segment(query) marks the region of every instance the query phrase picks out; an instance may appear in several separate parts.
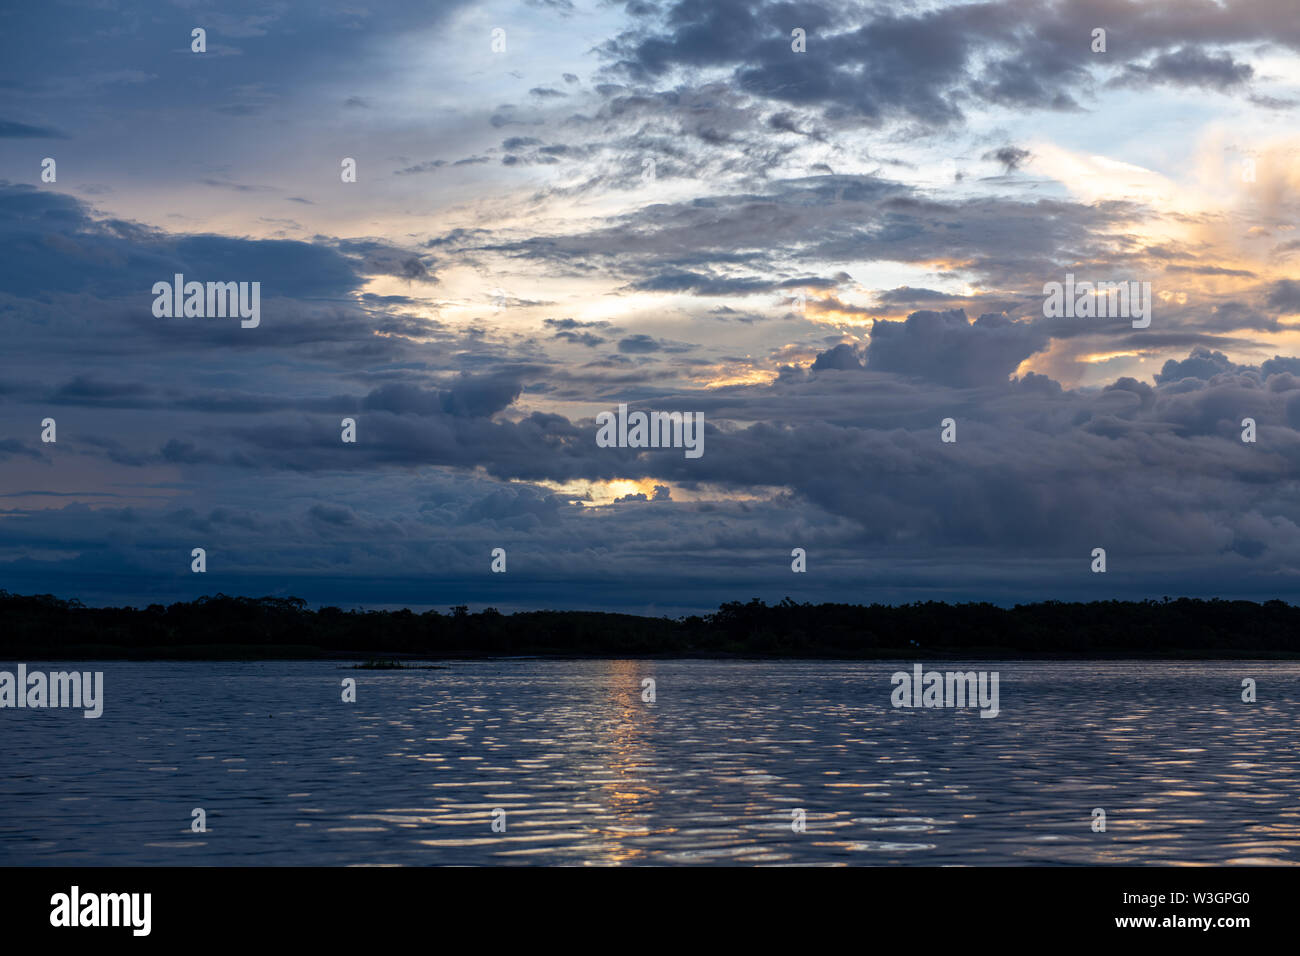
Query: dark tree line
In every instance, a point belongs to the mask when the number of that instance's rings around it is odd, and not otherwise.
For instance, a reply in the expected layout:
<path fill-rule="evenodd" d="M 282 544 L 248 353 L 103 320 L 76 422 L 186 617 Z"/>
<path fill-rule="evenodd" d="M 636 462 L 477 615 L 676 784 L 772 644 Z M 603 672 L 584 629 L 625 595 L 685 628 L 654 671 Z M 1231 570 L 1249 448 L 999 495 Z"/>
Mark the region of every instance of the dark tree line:
<path fill-rule="evenodd" d="M 503 614 L 491 608 L 472 614 L 463 606 L 440 612 L 310 609 L 302 599 L 214 596 L 165 606 L 96 608 L 46 595 L 22 596 L 0 591 L 0 658 L 19 659 L 95 657 L 198 659 L 396 654 L 436 657 L 465 657 L 528 654 L 619 655 L 741 655 L 795 657 L 909 657 L 970 655 L 1300 656 L 1300 609 L 1278 600 L 1263 602 L 1186 599 L 1132 602 L 1038 603 L 1005 608 L 985 603 L 952 604 L 929 602 L 904 605 L 800 604 L 787 599 L 771 607 L 758 600 L 725 603 L 714 613 L 677 619 L 582 611 L 538 611 Z"/>

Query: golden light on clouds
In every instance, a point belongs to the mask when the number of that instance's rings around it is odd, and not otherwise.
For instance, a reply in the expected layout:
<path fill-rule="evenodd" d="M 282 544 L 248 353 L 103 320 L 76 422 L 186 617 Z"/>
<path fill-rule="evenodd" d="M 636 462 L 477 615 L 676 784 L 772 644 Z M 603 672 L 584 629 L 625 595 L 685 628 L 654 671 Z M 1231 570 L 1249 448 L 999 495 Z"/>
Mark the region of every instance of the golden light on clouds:
<path fill-rule="evenodd" d="M 582 479 L 563 481 L 529 481 L 525 484 L 544 487 L 569 500 L 586 508 L 599 508 L 618 504 L 618 499 L 642 493 L 649 499 L 653 499 L 657 488 L 666 488 L 672 501 L 678 503 L 736 501 L 764 501 L 792 493 L 791 489 L 783 486 L 747 486 L 744 491 L 738 491 L 707 483 L 696 484 L 689 488 L 665 480 L 621 478 L 595 481 Z"/>
<path fill-rule="evenodd" d="M 1105 362 L 1120 358 L 1133 357 L 1142 360 L 1144 353 L 1136 350 L 1120 350 L 1116 351 L 1092 353 L 1078 356 L 1076 360 L 1083 363 L 1094 364 Z"/>
<path fill-rule="evenodd" d="M 776 370 L 751 366 L 731 365 L 717 365 L 703 371 L 707 377 L 699 383 L 701 387 L 709 389 L 743 385 L 766 385 L 776 380 L 780 376 Z"/>
<path fill-rule="evenodd" d="M 845 304 L 833 298 L 819 300 L 809 299 L 806 306 L 805 317 L 812 321 L 841 328 L 869 328 L 877 318 L 886 316 L 873 316 L 845 310 Z"/>

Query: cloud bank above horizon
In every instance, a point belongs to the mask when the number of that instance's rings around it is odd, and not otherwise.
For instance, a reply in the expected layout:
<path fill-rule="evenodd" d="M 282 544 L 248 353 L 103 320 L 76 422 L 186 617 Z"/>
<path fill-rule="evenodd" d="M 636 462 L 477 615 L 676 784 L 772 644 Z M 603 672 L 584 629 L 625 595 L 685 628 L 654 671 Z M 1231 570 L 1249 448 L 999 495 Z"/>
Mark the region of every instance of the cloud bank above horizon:
<path fill-rule="evenodd" d="M 535 0 L 522 3 L 51 5 L 0 13 L 1 80 L 11 93 L 0 117 L 0 310 L 7 339 L 0 364 L 0 588 L 134 606 L 226 591 L 349 606 L 596 608 L 676 615 L 746 598 L 847 601 L 1111 599 L 1173 595 L 1300 599 L 1300 274 L 1300 22 L 1286 1 L 790 3 Z M 597 445 L 597 416 L 618 407 L 704 414 L 704 454 Z M 1067 279 L 1151 283 L 1152 321 L 1045 315 L 1044 286 Z M 153 314 L 154 283 L 184 280 L 261 283 L 260 322 Z M 492 549 L 507 550 L 508 573 L 491 573 Z M 807 550 L 807 573 L 791 573 L 791 549 Z M 207 573 L 190 572 L 194 547 L 207 550 Z M 1092 549 L 1106 549 L 1106 574 L 1090 571 Z M 340 441 L 342 419 L 356 421 L 356 443 Z M 206 52 L 191 52 L 193 28 L 206 29 Z M 57 443 L 41 441 L 44 419 L 57 420 Z M 940 441 L 942 420 L 956 421 L 956 442 Z"/>

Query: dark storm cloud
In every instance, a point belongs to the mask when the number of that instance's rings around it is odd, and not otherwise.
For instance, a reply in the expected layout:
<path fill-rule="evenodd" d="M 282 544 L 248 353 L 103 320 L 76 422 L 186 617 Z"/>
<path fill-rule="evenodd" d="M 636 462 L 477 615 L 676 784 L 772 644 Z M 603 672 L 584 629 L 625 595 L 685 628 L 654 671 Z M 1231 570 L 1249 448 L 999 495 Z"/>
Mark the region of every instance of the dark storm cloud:
<path fill-rule="evenodd" d="M 674 69 L 728 69 L 738 87 L 760 98 L 863 118 L 874 125 L 894 117 L 938 127 L 959 120 L 972 101 L 1024 108 L 1073 111 L 1080 108 L 1076 96 L 1094 84 L 1094 69 L 1120 67 L 1122 84 L 1171 84 L 1227 90 L 1246 86 L 1254 69 L 1206 46 L 1238 43 L 1281 43 L 1300 50 L 1300 33 L 1283 0 L 1194 5 L 1097 0 L 1068 4 L 1032 0 L 955 4 L 937 9 L 899 11 L 886 7 L 756 4 L 738 0 L 682 0 L 667 7 L 665 16 L 647 12 L 644 22 L 603 46 L 613 71 L 641 84 L 658 81 Z M 1091 51 L 1092 30 L 1101 25 L 1107 29 L 1108 50 L 1101 57 Z M 793 52 L 790 31 L 796 24 L 807 32 L 806 53 Z"/>
<path fill-rule="evenodd" d="M 888 109 L 925 117 L 929 121 L 958 115 L 935 90 L 959 79 L 965 57 L 965 42 L 956 32 L 944 30 L 930 17 L 901 19 L 882 17 L 856 31 L 824 34 L 834 21 L 832 13 L 817 4 L 792 9 L 779 4 L 760 7 L 737 0 L 711 3 L 688 0 L 671 6 L 661 34 L 652 29 L 618 39 L 608 47 L 620 67 L 639 81 L 657 78 L 673 66 L 704 67 L 737 66 L 735 79 L 746 92 L 795 104 L 834 103 L 875 119 Z M 798 23 L 807 33 L 811 54 L 792 54 L 789 30 L 775 30 L 772 23 Z"/>
<path fill-rule="evenodd" d="M 172 417 L 173 436 L 158 444 L 158 460 L 210 477 L 204 487 L 224 490 L 220 507 L 159 513 L 66 509 L 0 523 L 0 546 L 72 549 L 73 541 L 92 542 L 92 564 L 48 564 L 45 580 L 61 580 L 107 563 L 153 575 L 195 534 L 221 534 L 223 560 L 244 569 L 301 567 L 338 539 L 356 552 L 338 573 L 389 579 L 394 565 L 443 575 L 487 552 L 492 535 L 510 529 L 512 569 L 519 555 L 573 554 L 570 567 L 603 580 L 591 547 L 621 555 L 636 540 L 678 552 L 720 547 L 740 533 L 752 548 L 786 554 L 792 534 L 825 559 L 845 548 L 868 556 L 887 546 L 891 561 L 928 561 L 915 583 L 964 588 L 953 568 L 1003 559 L 1010 548 L 1040 564 L 1018 586 L 1060 588 L 1084 572 L 1091 547 L 1107 546 L 1113 566 L 1133 568 L 1164 554 L 1186 582 L 1213 567 L 1245 589 L 1267 590 L 1269 570 L 1300 560 L 1290 527 L 1300 510 L 1274 483 L 1300 463 L 1300 359 L 1281 357 L 1253 369 L 1196 351 L 1154 386 L 1125 379 L 1102 391 L 1066 390 L 1041 375 L 997 382 L 968 365 L 934 368 L 923 359 L 926 348 L 968 349 L 1004 372 L 1035 338 L 987 316 L 962 329 L 952 313 L 920 313 L 869 344 L 865 370 L 848 343 L 822 354 L 811 377 L 759 386 L 665 392 L 648 407 L 700 409 L 706 414 L 706 455 L 692 462 L 672 450 L 600 449 L 594 444 L 595 423 L 537 412 L 512 422 L 499 417 L 517 398 L 524 371 L 453 380 L 441 388 L 381 386 L 360 397 L 330 399 L 331 413 L 265 409 L 254 419 L 231 411 L 229 423 L 214 430 Z M 397 482 L 398 470 L 430 465 L 524 482 L 647 476 L 660 486 L 707 483 L 735 491 L 785 487 L 789 495 L 737 504 L 629 500 L 587 516 L 555 494 L 528 487 L 444 484 L 426 504 Z M 302 482 L 277 490 L 275 474 L 369 476 L 355 488 L 335 477 L 333 498 L 289 506 Z M 131 391 L 75 379 L 63 392 L 131 399 Z M 350 406 L 358 422 L 358 445 L 339 444 L 337 408 Z M 1261 446 L 1243 446 L 1236 434 L 1245 414 L 1261 422 Z M 424 547 L 452 526 L 463 529 L 451 553 Z M 953 446 L 939 442 L 939 421 L 950 416 L 958 421 L 959 441 Z M 624 507 L 672 506 L 650 517 L 655 533 Z M 311 574 L 296 578 L 295 591 L 313 586 Z M 259 481 L 216 478 L 239 473 L 259 475 Z M 932 562 L 935 554 L 952 555 L 942 570 Z M 732 575 L 710 576 L 724 592 Z"/>
<path fill-rule="evenodd" d="M 1283 279 L 1275 283 L 1268 291 L 1266 301 L 1268 306 L 1286 314 L 1293 314 L 1300 313 L 1300 281 L 1289 279 Z"/>
<path fill-rule="evenodd" d="M 8 276 L 2 290 L 17 296 L 40 297 L 55 289 L 63 293 L 93 290 L 99 296 L 135 294 L 149 299 L 153 282 L 168 281 L 178 272 L 201 281 L 253 280 L 266 276 L 267 294 L 334 296 L 357 286 L 359 273 L 350 259 L 323 245 L 285 240 L 248 240 L 217 236 L 173 236 L 119 220 L 93 220 L 83 203 L 68 195 L 0 182 L 0 239 L 8 252 Z"/>
<path fill-rule="evenodd" d="M 553 330 L 552 338 L 589 347 L 595 347 L 607 341 L 604 336 L 596 334 L 595 330 L 613 330 L 611 323 L 604 321 L 592 321 L 586 322 L 568 318 L 561 319 L 547 318 L 543 323 L 545 327 Z"/>
<path fill-rule="evenodd" d="M 660 352 L 679 353 L 691 350 L 692 346 L 681 343 L 672 342 L 655 338 L 644 334 L 635 334 L 621 339 L 618 343 L 618 348 L 620 352 L 628 354 L 646 354 Z"/>
<path fill-rule="evenodd" d="M 1268 529 L 1279 509 L 1292 521 L 1297 510 L 1259 483 L 1294 459 L 1298 450 L 1295 436 L 1270 424 L 1275 451 L 1244 457 L 1235 433 L 1243 407 L 1264 419 L 1284 422 L 1288 394 L 1260 389 L 1257 373 L 1218 384 L 1186 379 L 1182 391 L 1168 391 L 1128 380 L 1097 394 L 1064 392 L 1040 375 L 970 393 L 930 385 L 918 392 L 889 377 L 868 371 L 765 389 L 740 389 L 711 396 L 672 396 L 664 401 L 702 405 L 711 416 L 775 414 L 772 420 L 740 430 L 708 431 L 711 452 L 691 467 L 671 456 L 641 457 L 650 474 L 740 485 L 785 484 L 821 509 L 861 523 L 868 542 L 920 536 L 927 549 L 954 547 L 974 556 L 982 546 L 1004 550 L 1011 543 L 1034 549 L 1046 559 L 1074 550 L 1076 563 L 1085 563 L 1093 541 L 1109 543 L 1112 554 L 1193 546 L 1208 565 L 1215 565 L 1223 548 L 1243 547 L 1276 560 L 1294 560 L 1295 550 L 1284 535 Z M 1179 507 L 1168 499 L 1152 500 L 1150 487 L 1197 487 L 1210 512 L 1201 516 L 1194 496 Z M 963 435 L 955 447 L 938 442 L 938 421 L 948 413 L 956 416 Z M 1017 396 L 1028 389 L 1037 397 L 1029 403 Z"/>
<path fill-rule="evenodd" d="M 593 348 L 608 341 L 603 337 L 599 336 L 589 332 L 582 332 L 561 331 L 554 333 L 553 338 Z"/>
<path fill-rule="evenodd" d="M 434 279 L 431 268 L 433 262 L 431 258 L 400 249 L 387 242 L 372 240 L 338 240 L 333 244 L 339 252 L 353 259 L 360 274 L 368 276 L 383 275 L 406 279 Z"/>
<path fill-rule="evenodd" d="M 1125 75 L 1116 82 L 1126 85 L 1144 86 L 1150 84 L 1164 83 L 1182 86 L 1201 87 L 1224 91 L 1245 85 L 1255 74 L 1251 65 L 1236 62 L 1229 54 L 1213 55 L 1192 47 L 1185 47 L 1169 53 L 1163 53 L 1153 59 L 1148 66 L 1128 64 Z"/>
<path fill-rule="evenodd" d="M 861 264 L 875 261 L 931 263 L 943 258 L 991 287 L 1022 290 L 1021 294 L 980 299 L 981 311 L 1041 311 L 1043 282 L 1063 279 L 1067 271 L 1095 270 L 1098 274 L 1148 275 L 1162 267 L 1129 235 L 1131 220 L 1152 213 L 1137 204 L 1118 202 L 1083 203 L 1041 199 L 1026 202 L 1005 198 L 940 201 L 922 196 L 904 185 L 869 176 L 829 176 L 772 183 L 765 192 L 712 197 L 687 203 L 657 204 L 605 221 L 589 231 L 531 237 L 521 241 L 482 244 L 474 248 L 536 261 L 571 274 L 600 271 L 623 279 L 632 290 L 711 296 L 791 295 L 794 290 L 832 290 L 855 285 L 851 274 L 809 275 L 800 260 Z M 1119 331 L 1070 321 L 1056 324 L 1052 333 L 1069 336 Z M 945 301 L 904 290 L 881 293 L 880 304 Z M 875 314 L 872 309 L 841 303 L 846 313 Z M 1234 315 L 1227 310 L 1206 319 L 1229 324 Z M 807 305 L 814 312 L 823 308 L 810 293 Z"/>
<path fill-rule="evenodd" d="M 638 603 L 656 583 L 687 607 L 789 587 L 791 545 L 811 547 L 818 573 L 799 596 L 902 599 L 919 596 L 1054 597 L 1101 586 L 1086 571 L 1092 547 L 1110 549 L 1106 594 L 1235 589 L 1273 596 L 1300 572 L 1300 509 L 1286 493 L 1300 459 L 1300 359 L 1280 355 L 1252 367 L 1225 358 L 1256 345 L 1239 330 L 1279 331 L 1277 314 L 1300 310 L 1300 293 L 1290 279 L 1235 294 L 1240 300 L 1161 305 L 1153 329 L 1041 318 L 1041 284 L 1065 274 L 1249 276 L 1176 247 L 1145 248 L 1131 226 L 1162 215 L 1134 204 L 993 196 L 948 200 L 875 176 L 835 176 L 834 132 L 898 120 L 924 132 L 988 104 L 1071 111 L 1103 79 L 1245 92 L 1255 74 L 1232 44 L 1297 42 L 1285 5 L 1000 2 L 920 8 L 689 2 L 625 8 L 645 21 L 605 49 L 618 78 L 556 122 L 554 72 L 526 78 L 480 125 L 504 130 L 455 161 L 434 140 L 408 148 L 397 177 L 465 164 L 552 165 L 581 182 L 538 185 L 538 198 L 641 187 L 642 156 L 658 157 L 660 179 L 694 180 L 695 193 L 653 192 L 634 210 L 564 234 L 467 226 L 426 240 L 314 237 L 308 242 L 166 232 L 108 217 L 51 188 L 0 187 L 0 240 L 7 257 L 0 293 L 7 334 L 0 398 L 0 453 L 15 496 L 30 488 L 66 507 L 7 502 L 0 530 L 0 568 L 10 589 L 157 598 L 168 589 L 286 590 L 312 599 L 457 603 L 501 596 L 485 569 L 491 547 L 509 546 L 514 599 L 527 604 Z M 287 90 L 327 88 L 329 110 L 366 82 L 374 51 L 456 7 L 382 5 L 315 12 L 237 4 L 212 23 L 211 40 L 230 52 L 222 72 L 199 75 L 172 23 L 146 21 L 111 52 L 59 38 L 8 63 L 29 98 L 53 98 L 40 69 L 59 60 L 74 85 L 115 58 L 158 61 L 104 116 L 175 107 L 219 112 L 225 124 L 278 121 Z M 771 314 L 799 288 L 817 320 L 923 309 L 871 328 L 771 322 L 792 335 L 754 351 L 788 364 L 772 384 L 694 388 L 681 383 L 693 363 L 766 371 L 741 342 L 696 347 L 620 326 L 555 317 L 522 332 L 447 317 L 420 290 L 445 267 L 497 266 L 501 257 L 543 275 L 608 279 L 617 294 L 767 298 Z M 1117 349 L 1184 349 L 1149 383 L 1126 377 L 1099 388 L 1068 388 L 1040 373 L 1012 378 L 1021 362 L 1056 342 L 1080 349 L 1092 336 Z M 179 271 L 191 279 L 262 281 L 263 325 L 152 318 L 150 285 Z M 703 411 L 706 454 L 597 447 L 592 405 Z M 966 297 L 910 286 L 874 293 L 851 275 L 874 263 L 913 265 L 918 286 L 961 280 L 999 293 Z M 214 166 L 203 175 L 231 201 L 309 202 L 257 187 L 259 176 Z M 585 509 L 556 483 L 634 479 L 649 482 L 608 508 Z M 823 149 L 822 176 L 781 179 L 790 149 Z M 211 576 L 196 584 L 186 557 L 195 544 L 211 547 Z M 41 117 L 84 138 L 77 116 L 38 106 Z M 35 423 L 58 416 L 59 445 L 40 446 Z M 988 155 L 1011 173 L 1027 159 L 1010 145 Z M 1110 28 L 1108 59 L 1087 51 L 1096 24 Z M 49 14 L 27 9 L 14 15 L 45 37 Z M 364 294 L 374 277 L 393 279 L 405 295 Z M 144 501 L 104 509 L 105 486 Z M 347 118 L 379 118 L 368 103 L 345 101 Z M 808 30 L 808 54 L 790 52 L 792 26 Z M 1260 422 L 1256 446 L 1239 441 L 1245 416 Z M 754 319 L 737 304 L 707 314 L 740 322 Z M 958 443 L 939 442 L 939 422 L 956 418 Z M 357 443 L 340 441 L 341 418 L 357 420 Z M 115 14 L 96 8 L 92 28 L 113 29 Z M 668 489 L 715 495 L 697 503 Z M 551 363 L 551 346 L 578 361 Z M 472 174 L 518 177 L 495 166 Z M 710 323 L 719 335 L 751 330 Z"/>
<path fill-rule="evenodd" d="M 352 9 L 263 3 L 252 0 L 233 0 L 197 16 L 207 31 L 210 61 L 237 60 L 237 67 L 197 68 L 189 47 L 191 23 L 166 16 L 140 16 L 114 6 L 84 5 L 76 9 L 76 27 L 70 29 L 66 11 L 47 4 L 26 5 L 6 13 L 6 33 L 24 42 L 7 44 L 2 72 L 21 91 L 48 101 L 67 95 L 46 78 L 54 72 L 79 98 L 118 81 L 120 111 L 203 107 L 247 116 L 267 109 L 268 91 L 279 91 L 288 83 L 301 89 L 324 82 L 333 87 L 351 77 L 363 83 L 371 79 L 372 49 L 383 47 L 383 41 L 437 26 L 467 4 L 459 0 L 436 0 L 420 4 L 383 0 Z M 149 72 L 122 73 L 122 64 L 148 64 Z M 76 112 L 87 113 L 83 99 Z M 357 96 L 348 105 L 361 105 Z"/>
<path fill-rule="evenodd" d="M 1233 363 L 1222 353 L 1203 347 L 1194 348 L 1187 359 L 1181 361 L 1171 360 L 1166 361 L 1160 372 L 1155 377 L 1157 383 L 1167 383 L 1178 382 L 1185 378 L 1193 378 L 1203 380 L 1209 380 L 1219 373 L 1237 371 L 1240 367 Z"/>
<path fill-rule="evenodd" d="M 1274 358 L 1262 362 L 1260 368 L 1261 374 L 1267 378 L 1276 375 L 1283 375 L 1300 376 L 1300 358 L 1275 356 Z M 1300 388 L 1300 384 L 1289 386 L 1293 388 Z"/>
<path fill-rule="evenodd" d="M 611 324 L 605 321 L 583 321 L 570 318 L 557 319 L 553 318 L 548 318 L 543 321 L 544 326 L 563 331 L 569 331 L 586 328 L 599 328 L 603 329 L 610 328 Z"/>
<path fill-rule="evenodd" d="M 958 387 L 1003 383 L 1023 360 L 1047 346 L 1050 338 L 1040 325 L 1013 321 L 1004 315 L 984 314 L 971 324 L 961 309 L 944 312 L 924 311 L 913 313 L 903 322 L 877 320 L 873 325 L 867 367 L 873 370 L 892 372 Z"/>
<path fill-rule="evenodd" d="M 860 370 L 864 367 L 857 348 L 847 343 L 841 343 L 828 350 L 818 354 L 811 366 L 812 371 L 831 370 Z"/>
<path fill-rule="evenodd" d="M 152 302 L 152 283 L 172 280 L 175 273 L 185 274 L 186 281 L 262 281 L 263 295 L 316 299 L 339 297 L 361 285 L 363 275 L 392 275 L 404 278 L 429 278 L 429 259 L 383 242 L 368 240 L 253 240 L 215 235 L 173 235 L 119 220 L 93 219 L 87 206 L 73 196 L 0 181 L 0 240 L 7 250 L 10 273 L 0 290 L 22 297 L 42 297 L 53 289 L 65 294 L 89 290 L 100 296 L 138 295 Z"/>
<path fill-rule="evenodd" d="M 508 373 L 499 373 L 495 375 L 462 375 L 443 396 L 443 409 L 449 414 L 459 416 L 486 417 L 504 409 L 514 402 L 522 391 L 522 384 L 517 377 Z"/>
<path fill-rule="evenodd" d="M 763 278 L 725 277 L 686 271 L 665 271 L 638 281 L 631 286 L 638 291 L 689 292 L 704 296 L 742 296 L 791 289 L 832 289 L 849 278 L 846 274 L 830 277 L 811 276 Z M 716 262 L 722 262 L 727 257 L 720 255 L 709 257 Z"/>
<path fill-rule="evenodd" d="M 169 460 L 303 470 L 425 464 L 482 469 L 498 477 L 526 480 L 655 476 L 662 480 L 716 482 L 729 487 L 787 485 L 831 514 L 869 523 L 883 520 L 901 533 L 920 534 L 936 547 L 992 543 L 995 530 L 1047 547 L 1063 540 L 1049 512 L 1072 507 L 1124 538 L 1109 494 L 1081 489 L 1118 476 L 1130 499 L 1118 511 L 1130 517 L 1143 506 L 1142 480 L 1157 485 L 1183 468 L 1204 476 L 1226 461 L 1238 462 L 1215 476 L 1226 494 L 1235 480 L 1254 482 L 1259 468 L 1278 468 L 1300 454 L 1300 439 L 1285 422 L 1300 360 L 1277 358 L 1263 368 L 1239 366 L 1203 349 L 1165 368 L 1156 387 L 1127 379 L 1099 392 L 1067 391 L 1040 375 L 1007 380 L 1018 353 L 999 340 L 1009 324 L 986 316 L 959 332 L 956 315 L 922 312 L 868 347 L 866 369 L 847 343 L 820 355 L 812 368 L 849 372 L 763 386 L 665 394 L 656 405 L 704 409 L 707 418 L 705 458 L 692 462 L 675 455 L 595 447 L 593 425 L 537 412 L 516 422 L 488 420 L 518 396 L 516 380 L 506 375 L 453 385 L 450 392 L 386 386 L 359 402 L 364 441 L 343 458 L 337 450 L 337 420 L 277 416 L 273 422 L 226 432 L 237 444 L 175 440 L 163 450 Z M 1012 530 L 1022 503 L 992 478 L 992 461 L 1004 462 L 1013 488 L 1026 488 L 1050 475 L 1067 486 L 1043 505 L 1033 531 Z M 930 368 L 920 358 L 927 342 L 945 348 L 967 348 L 1000 368 L 1001 380 L 970 367 Z M 967 519 L 938 503 L 969 482 L 994 495 L 977 535 Z M 1275 431 L 1256 459 L 1240 459 L 1234 428 L 1249 413 Z M 865 482 L 878 489 L 881 509 L 887 501 L 913 502 L 888 520 L 856 491 Z M 940 512 L 926 512 L 907 475 L 925 476 Z M 962 433 L 955 448 L 938 442 L 938 421 L 952 415 Z M 1222 451 L 1200 461 L 1206 448 L 1178 443 L 1216 435 Z M 734 416 L 762 420 L 743 429 L 712 424 Z M 1131 444 L 1125 449 L 1096 445 L 1097 438 Z M 956 456 L 962 467 L 943 465 L 943 456 Z M 909 354 L 899 340 L 916 339 Z M 1082 531 L 1082 518 L 1065 524 Z"/>

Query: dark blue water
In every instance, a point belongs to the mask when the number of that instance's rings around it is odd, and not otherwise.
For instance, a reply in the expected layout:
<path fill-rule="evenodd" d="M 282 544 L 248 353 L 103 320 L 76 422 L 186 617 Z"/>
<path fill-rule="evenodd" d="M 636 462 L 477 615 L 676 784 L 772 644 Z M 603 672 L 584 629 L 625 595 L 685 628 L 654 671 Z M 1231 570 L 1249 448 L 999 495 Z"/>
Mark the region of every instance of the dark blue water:
<path fill-rule="evenodd" d="M 1300 860 L 1300 663 L 985 662 L 960 667 L 1000 673 L 1000 715 L 982 720 L 976 710 L 892 708 L 890 675 L 911 662 L 524 661 L 450 662 L 443 671 L 354 671 L 339 663 L 95 663 L 105 674 L 104 714 L 93 721 L 72 710 L 0 710 L 0 864 L 740 864 L 1294 863 Z M 1243 677 L 1258 681 L 1258 702 L 1241 702 Z M 340 681 L 358 681 L 358 702 L 342 702 Z M 191 832 L 191 810 L 206 810 L 207 833 Z M 1092 832 L 1092 809 L 1106 811 L 1106 833 Z M 655 680 L 656 702 L 642 701 L 642 679 Z M 805 811 L 806 831 L 791 830 L 794 809 Z M 505 810 L 505 833 L 491 829 L 496 809 Z M 31 669 L 68 669 L 30 661 Z"/>

